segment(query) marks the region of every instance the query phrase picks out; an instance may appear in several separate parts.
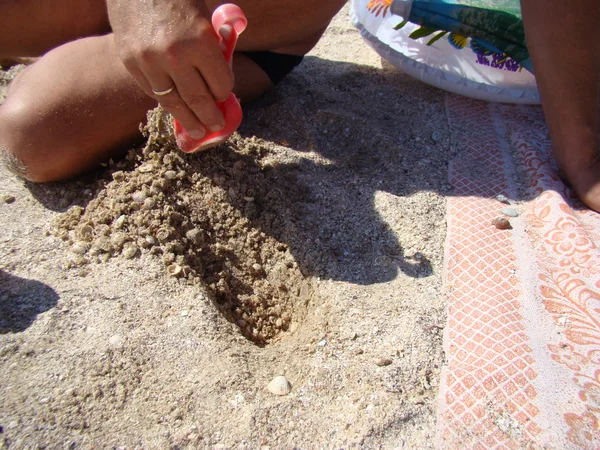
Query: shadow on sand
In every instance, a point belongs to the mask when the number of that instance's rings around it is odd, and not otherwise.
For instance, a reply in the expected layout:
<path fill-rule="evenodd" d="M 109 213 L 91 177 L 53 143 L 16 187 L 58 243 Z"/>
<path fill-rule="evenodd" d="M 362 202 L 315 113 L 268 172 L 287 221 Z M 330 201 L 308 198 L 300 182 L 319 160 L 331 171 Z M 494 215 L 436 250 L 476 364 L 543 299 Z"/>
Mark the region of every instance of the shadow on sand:
<path fill-rule="evenodd" d="M 396 233 L 376 209 L 376 196 L 381 193 L 404 198 L 423 191 L 447 194 L 447 169 L 449 142 L 444 110 L 444 93 L 390 68 L 381 69 L 309 57 L 284 82 L 257 102 L 245 108 L 245 120 L 239 131 L 243 138 L 256 137 L 297 152 L 295 160 L 285 159 L 263 171 L 267 184 L 278 192 L 279 203 L 263 202 L 250 218 L 262 231 L 287 244 L 305 274 L 326 279 L 341 280 L 363 285 L 391 281 L 401 272 L 411 277 L 426 277 L 432 274 L 432 265 L 425 255 L 413 250 L 406 252 Z M 50 209 L 62 211 L 70 204 L 85 205 L 111 176 L 112 167 L 95 175 L 87 175 L 71 182 L 29 187 L 35 197 Z M 193 165 L 206 176 L 212 175 L 202 160 L 209 154 L 224 160 L 246 158 L 251 165 L 251 156 L 235 154 L 224 145 L 203 154 L 191 155 L 198 161 Z M 396 228 L 411 229 L 411 216 L 396 218 Z M 94 185 L 86 195 L 86 183 Z M 417 232 L 412 241 L 421 238 Z M 310 159 L 301 155 L 310 152 Z"/>
<path fill-rule="evenodd" d="M 56 306 L 59 296 L 51 287 L 39 281 L 17 277 L 0 269 L 0 334 L 21 332 L 27 329 L 36 319 L 38 315 Z"/>

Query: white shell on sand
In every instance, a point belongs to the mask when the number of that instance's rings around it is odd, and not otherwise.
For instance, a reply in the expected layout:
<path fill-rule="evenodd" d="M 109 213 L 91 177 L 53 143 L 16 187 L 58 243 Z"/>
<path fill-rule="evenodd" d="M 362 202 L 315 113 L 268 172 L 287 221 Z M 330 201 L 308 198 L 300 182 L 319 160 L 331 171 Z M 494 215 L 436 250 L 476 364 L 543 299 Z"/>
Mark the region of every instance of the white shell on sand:
<path fill-rule="evenodd" d="M 85 254 L 89 248 L 88 244 L 84 242 L 77 242 L 71 247 L 71 251 L 76 254 L 81 255 Z"/>
<path fill-rule="evenodd" d="M 183 268 L 179 265 L 175 263 L 172 263 L 174 264 L 170 264 L 167 268 L 167 271 L 169 275 L 175 277 L 179 276 L 182 272 Z"/>
<path fill-rule="evenodd" d="M 519 215 L 515 209 L 510 207 L 507 207 L 502 209 L 501 208 L 500 212 L 505 215 L 511 217 L 518 217 Z"/>
<path fill-rule="evenodd" d="M 109 338 L 109 344 L 114 347 L 121 347 L 123 344 L 123 337 L 119 335 L 113 335 L 113 336 Z"/>
<path fill-rule="evenodd" d="M 506 196 L 502 194 L 498 194 L 496 197 L 497 200 L 502 203 L 509 204 L 510 204 L 510 202 Z"/>
<path fill-rule="evenodd" d="M 289 394 L 291 390 L 291 386 L 288 380 L 283 376 L 277 376 L 267 385 L 267 389 L 272 393 L 276 395 L 280 395 L 281 396 Z"/>
<path fill-rule="evenodd" d="M 127 259 L 131 259 L 136 256 L 137 252 L 138 252 L 138 248 L 135 244 L 129 243 L 129 245 L 125 245 L 122 252 L 123 256 Z"/>

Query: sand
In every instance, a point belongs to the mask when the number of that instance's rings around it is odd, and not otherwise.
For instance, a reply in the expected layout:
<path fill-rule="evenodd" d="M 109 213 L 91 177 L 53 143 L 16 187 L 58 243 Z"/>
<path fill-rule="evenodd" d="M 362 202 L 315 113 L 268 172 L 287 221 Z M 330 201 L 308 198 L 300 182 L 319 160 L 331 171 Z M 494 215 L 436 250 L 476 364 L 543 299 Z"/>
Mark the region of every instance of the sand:
<path fill-rule="evenodd" d="M 405 75 L 381 62 L 352 26 L 345 7 L 304 63 L 263 99 L 246 108 L 244 124 L 227 144 L 196 155 L 183 155 L 174 146 L 157 112 L 147 128 L 150 140 L 95 172 L 71 181 L 40 186 L 25 183 L 0 167 L 0 448 L 434 448 L 439 375 L 444 363 L 441 334 L 445 325 L 445 300 L 442 279 L 449 140 L 443 93 Z M 266 389 L 271 379 L 284 375 L 292 386 L 289 395 L 277 396 Z M 3 93 L 14 72 L 0 72 Z"/>

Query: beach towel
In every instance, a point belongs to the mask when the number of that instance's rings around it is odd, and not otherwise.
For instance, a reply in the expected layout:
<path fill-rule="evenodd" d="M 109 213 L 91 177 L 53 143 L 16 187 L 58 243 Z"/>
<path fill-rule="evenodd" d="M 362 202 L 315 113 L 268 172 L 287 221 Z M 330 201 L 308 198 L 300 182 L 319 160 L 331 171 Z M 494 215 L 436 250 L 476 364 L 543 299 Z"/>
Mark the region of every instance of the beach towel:
<path fill-rule="evenodd" d="M 450 449 L 529 448 L 600 449 L 600 215 L 585 208 L 561 179 L 551 153 L 551 145 L 540 107 L 486 103 L 449 94 L 446 99 L 453 153 L 449 174 L 455 192 L 448 200 L 448 226 L 445 280 L 448 298 L 448 322 L 445 334 L 445 347 L 448 363 L 443 372 L 438 414 L 438 448 Z M 511 229 L 497 229 L 492 222 L 501 215 L 511 222 Z M 512 207 L 520 216 L 513 218 L 500 213 L 506 207 Z M 511 206 L 499 202 L 497 195 L 505 195 Z"/>

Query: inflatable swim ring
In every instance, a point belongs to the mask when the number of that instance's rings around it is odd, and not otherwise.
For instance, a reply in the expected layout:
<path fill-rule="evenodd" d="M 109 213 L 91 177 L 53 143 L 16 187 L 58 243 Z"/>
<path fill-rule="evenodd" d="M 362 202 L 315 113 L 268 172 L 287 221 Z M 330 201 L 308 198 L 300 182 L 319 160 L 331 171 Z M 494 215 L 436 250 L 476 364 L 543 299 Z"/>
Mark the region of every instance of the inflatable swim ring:
<path fill-rule="evenodd" d="M 512 14 L 502 11 L 492 13 L 501 15 L 492 19 L 486 16 L 485 26 L 495 31 L 493 36 L 472 26 L 472 19 L 481 20 L 481 14 L 490 12 L 481 8 L 470 8 L 468 18 L 464 13 L 465 6 L 453 4 L 457 0 L 353 0 L 351 8 L 352 20 L 364 39 L 382 58 L 406 73 L 431 85 L 448 91 L 482 100 L 510 103 L 539 104 L 540 100 L 534 75 L 526 67 L 531 69 L 520 20 L 520 9 Z M 426 7 L 455 8 L 442 14 L 423 12 L 422 5 Z M 516 0 L 500 0 L 506 10 L 509 2 L 514 4 Z M 486 4 L 483 0 L 478 0 L 478 4 Z"/>

